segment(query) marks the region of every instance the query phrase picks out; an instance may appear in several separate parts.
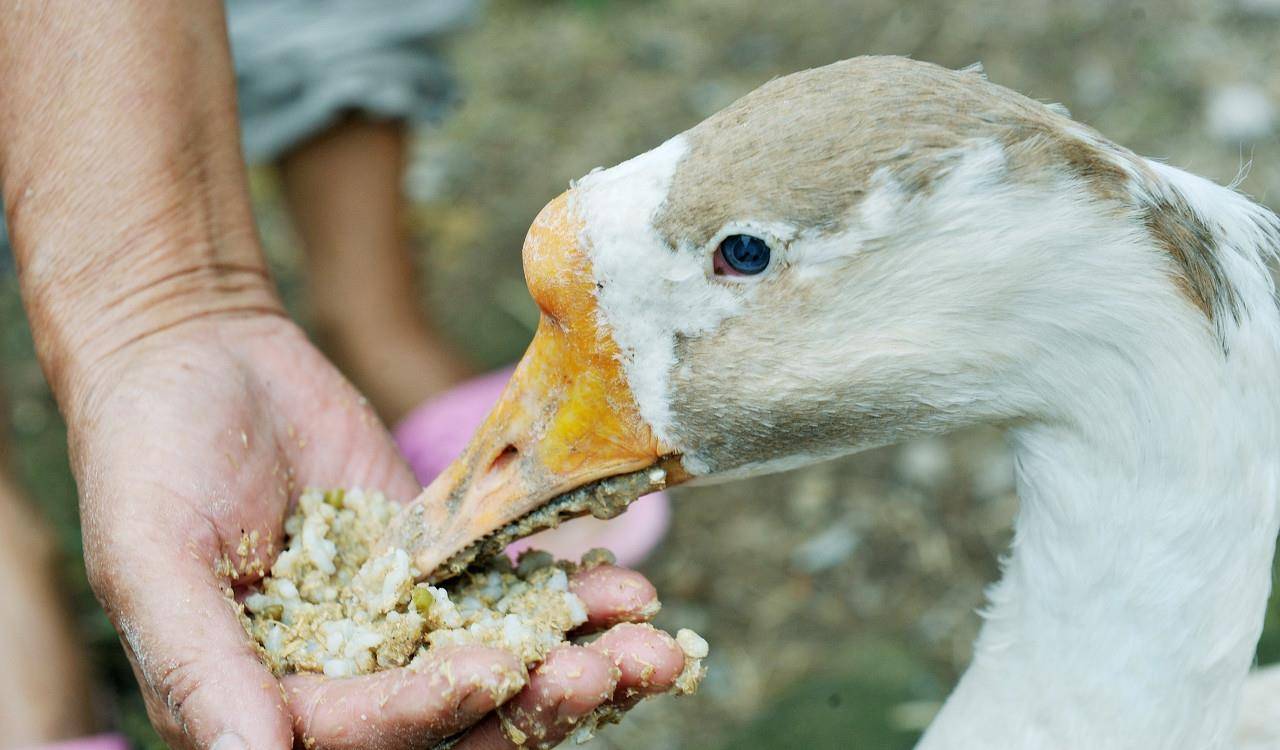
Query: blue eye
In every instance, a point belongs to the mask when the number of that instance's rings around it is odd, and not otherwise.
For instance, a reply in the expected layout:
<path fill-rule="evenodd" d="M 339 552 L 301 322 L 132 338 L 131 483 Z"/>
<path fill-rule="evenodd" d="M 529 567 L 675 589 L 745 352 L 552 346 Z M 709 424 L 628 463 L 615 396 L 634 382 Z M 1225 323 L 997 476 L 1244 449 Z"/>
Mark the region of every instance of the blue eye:
<path fill-rule="evenodd" d="M 768 245 L 761 239 L 753 236 L 740 234 L 727 236 L 719 245 L 714 265 L 716 273 L 734 275 L 756 275 L 764 271 L 770 263 L 771 251 Z"/>

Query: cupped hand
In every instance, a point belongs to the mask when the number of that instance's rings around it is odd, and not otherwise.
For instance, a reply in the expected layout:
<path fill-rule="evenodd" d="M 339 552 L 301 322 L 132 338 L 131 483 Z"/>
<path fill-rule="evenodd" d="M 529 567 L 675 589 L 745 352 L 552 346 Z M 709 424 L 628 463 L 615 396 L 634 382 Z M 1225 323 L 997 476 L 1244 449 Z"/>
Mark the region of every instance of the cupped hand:
<path fill-rule="evenodd" d="M 299 674 L 278 681 L 259 661 L 228 592 L 260 577 L 280 548 L 289 501 L 304 487 L 358 486 L 378 489 L 403 502 L 420 490 L 371 408 L 289 321 L 270 315 L 186 322 L 130 343 L 102 359 L 76 393 L 69 426 L 73 464 L 80 487 L 87 568 L 95 591 L 122 637 L 156 728 L 173 747 L 230 750 L 241 748 L 422 748 L 478 725 L 458 746 L 471 749 L 515 746 L 507 737 L 525 735 L 531 743 L 550 746 L 601 703 L 625 708 L 643 695 L 668 689 L 680 669 L 681 655 L 672 638 L 646 626 L 618 624 L 589 646 L 562 646 L 530 675 L 511 653 L 481 648 L 441 650 L 424 667 L 340 680 Z M 572 581 L 597 628 L 644 619 L 656 600 L 652 587 L 634 572 L 607 567 L 582 572 Z"/>

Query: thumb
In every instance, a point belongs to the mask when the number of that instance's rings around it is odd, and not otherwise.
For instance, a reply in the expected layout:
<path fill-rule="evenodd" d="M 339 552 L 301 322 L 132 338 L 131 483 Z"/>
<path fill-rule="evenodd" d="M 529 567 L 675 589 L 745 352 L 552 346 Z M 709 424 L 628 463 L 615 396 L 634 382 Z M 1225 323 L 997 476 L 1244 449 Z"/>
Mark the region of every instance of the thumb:
<path fill-rule="evenodd" d="M 141 687 L 151 721 L 170 746 L 195 750 L 287 750 L 293 746 L 291 727 L 278 680 L 262 665 L 240 622 L 236 606 L 213 571 L 192 556 L 162 565 L 152 558 L 158 550 L 155 545 L 131 545 L 138 555 L 118 560 L 111 571 L 93 574 L 94 586 L 117 627 Z"/>

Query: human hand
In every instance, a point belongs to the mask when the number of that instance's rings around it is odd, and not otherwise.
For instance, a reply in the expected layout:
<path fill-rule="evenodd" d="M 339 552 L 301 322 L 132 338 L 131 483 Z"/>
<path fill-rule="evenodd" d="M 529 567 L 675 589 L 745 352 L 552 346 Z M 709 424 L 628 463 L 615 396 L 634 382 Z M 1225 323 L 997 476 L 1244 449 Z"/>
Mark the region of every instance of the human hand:
<path fill-rule="evenodd" d="M 647 630 L 607 633 L 593 650 L 566 648 L 530 677 L 511 655 L 488 650 L 440 651 L 427 669 L 339 680 L 294 676 L 279 682 L 260 663 L 224 592 L 259 575 L 253 559 L 269 565 L 290 499 L 302 487 L 364 485 L 405 501 L 419 490 L 368 407 L 282 314 L 256 237 L 237 132 L 232 70 L 222 4 L 119 0 L 111 3 L 10 3 L 0 28 L 0 84 L 7 104 L 0 113 L 0 180 L 25 303 L 40 360 L 65 417 L 81 496 L 86 562 L 92 582 L 130 654 L 153 721 L 169 743 L 181 748 L 288 748 L 297 742 L 335 748 L 424 746 L 472 725 L 531 681 L 534 691 L 515 700 L 547 719 L 551 733 L 612 685 L 599 655 L 608 652 L 628 688 L 627 660 L 675 656 L 674 643 Z M 623 605 L 653 593 L 630 573 L 609 571 L 578 587 L 598 620 L 614 603 L 619 619 L 632 619 L 646 607 Z M 497 741 L 489 722 L 465 741 L 483 749 Z"/>
<path fill-rule="evenodd" d="M 370 408 L 289 321 L 275 314 L 197 318 L 132 341 L 97 360 L 71 389 L 68 411 L 73 462 L 80 487 L 90 581 L 118 629 L 138 677 L 152 721 L 171 746 L 196 748 L 286 748 L 298 743 L 325 748 L 429 747 L 474 725 L 500 705 L 507 724 L 540 743 L 554 743 L 602 702 L 628 706 L 644 694 L 667 690 L 682 667 L 682 654 L 669 636 L 646 627 L 619 624 L 590 646 L 561 646 L 530 676 L 512 654 L 487 648 L 442 649 L 422 668 L 338 680 L 298 674 L 278 680 L 260 663 L 227 592 L 254 582 L 277 552 L 290 499 L 303 487 L 364 486 L 405 502 L 420 489 Z M 639 619 L 653 609 L 654 589 L 636 573 L 607 567 L 582 572 L 573 582 L 596 628 Z M 511 747 L 496 716 L 485 720 L 458 745 L 469 750 Z"/>

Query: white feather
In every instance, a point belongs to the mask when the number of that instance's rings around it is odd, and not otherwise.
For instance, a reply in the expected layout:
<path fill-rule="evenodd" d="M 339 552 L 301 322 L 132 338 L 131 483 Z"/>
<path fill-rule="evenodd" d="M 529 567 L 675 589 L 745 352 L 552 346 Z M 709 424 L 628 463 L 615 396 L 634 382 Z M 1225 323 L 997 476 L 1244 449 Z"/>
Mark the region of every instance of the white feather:
<path fill-rule="evenodd" d="M 680 135 L 655 149 L 609 169 L 595 171 L 578 182 L 572 191 L 573 209 L 583 218 L 587 234 L 582 238 L 598 283 L 598 308 L 603 330 L 609 331 L 622 352 L 624 369 L 641 414 L 659 439 L 669 443 L 671 416 L 668 382 L 675 360 L 676 336 L 706 333 L 740 309 L 738 297 L 728 288 L 706 284 L 710 258 L 672 251 L 652 228 L 651 219 L 667 194 L 675 169 L 688 147 Z"/>
<path fill-rule="evenodd" d="M 759 360 L 777 366 L 777 391 L 797 399 L 825 397 L 813 384 L 866 383 L 890 402 L 927 403 L 935 413 L 924 423 L 912 415 L 835 452 L 849 452 L 917 430 L 936 432 L 980 420 L 1010 423 L 1022 506 L 1003 580 L 993 588 L 972 665 L 920 745 L 951 750 L 1002 748 L 1150 748 L 1199 750 L 1229 746 L 1237 725 L 1242 686 L 1260 632 L 1275 538 L 1280 527 L 1280 320 L 1264 262 L 1277 243 L 1276 217 L 1226 188 L 1153 162 L 1159 189 L 1178 192 L 1213 232 L 1218 260 L 1244 311 L 1239 320 L 1218 320 L 1228 355 L 1172 279 L 1168 257 L 1134 216 L 1108 210 L 1066 172 L 1032 183 L 1009 179 L 1000 145 L 976 142 L 927 195 L 910 195 L 882 173 L 841 234 L 818 235 L 782 225 L 766 228 L 785 239 L 782 261 L 791 283 L 822 300 L 823 314 L 759 343 Z M 720 336 L 744 311 L 765 322 L 785 314 L 792 300 L 778 299 L 770 281 L 727 283 L 710 275 L 709 250 L 666 247 L 649 224 L 685 148 L 677 138 L 647 155 L 584 179 L 576 191 L 598 280 L 601 319 L 620 344 L 640 411 L 664 440 L 675 440 L 672 369 L 716 367 L 717 362 L 675 362 L 675 342 L 679 336 Z M 733 470 L 739 475 L 790 467 L 831 454 L 787 455 Z M 723 469 L 723 458 L 676 444 L 695 473 Z"/>

